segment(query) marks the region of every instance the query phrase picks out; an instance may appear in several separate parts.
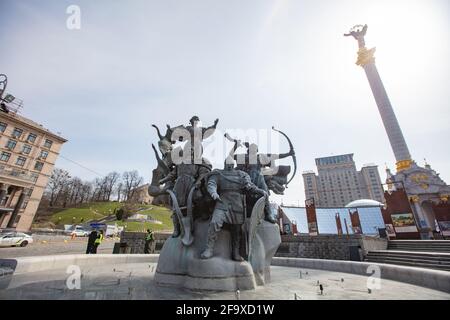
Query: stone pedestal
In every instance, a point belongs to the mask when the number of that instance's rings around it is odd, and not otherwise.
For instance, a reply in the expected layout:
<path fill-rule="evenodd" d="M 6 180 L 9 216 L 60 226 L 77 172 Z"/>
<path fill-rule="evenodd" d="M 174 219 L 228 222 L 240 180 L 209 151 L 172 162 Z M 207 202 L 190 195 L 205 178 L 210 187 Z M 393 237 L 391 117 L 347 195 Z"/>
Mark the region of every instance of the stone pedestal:
<path fill-rule="evenodd" d="M 251 263 L 257 285 L 263 285 L 267 282 L 270 282 L 270 269 L 271 261 L 278 249 L 281 243 L 281 238 L 279 228 L 277 224 L 273 224 L 266 221 L 263 221 L 257 228 L 255 239 L 253 242 L 253 247 L 252 252 L 249 258 L 250 263 Z"/>
<path fill-rule="evenodd" d="M 205 260 L 200 258 L 200 254 L 205 248 L 209 221 L 195 220 L 194 225 L 194 241 L 188 248 L 182 244 L 179 238 L 170 238 L 166 240 L 161 251 L 155 276 L 155 281 L 160 285 L 166 285 L 198 290 L 234 291 L 255 289 L 257 285 L 261 285 L 270 280 L 270 263 L 281 241 L 278 226 L 264 221 L 258 226 L 255 238 L 253 242 L 253 249 L 248 261 L 239 262 L 231 260 L 231 240 L 230 232 L 225 229 L 220 232 L 215 245 L 213 257 Z"/>

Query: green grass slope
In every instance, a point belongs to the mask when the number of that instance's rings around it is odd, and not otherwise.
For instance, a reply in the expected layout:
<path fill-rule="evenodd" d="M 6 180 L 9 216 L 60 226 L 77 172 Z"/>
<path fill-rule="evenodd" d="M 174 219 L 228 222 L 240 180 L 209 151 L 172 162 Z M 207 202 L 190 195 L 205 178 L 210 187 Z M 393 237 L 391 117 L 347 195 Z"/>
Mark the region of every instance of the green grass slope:
<path fill-rule="evenodd" d="M 56 213 L 51 217 L 50 221 L 55 224 L 75 224 L 86 223 L 93 220 L 98 220 L 106 217 L 114 214 L 114 210 L 120 208 L 123 204 L 116 202 L 100 202 L 96 203 L 91 203 L 75 208 L 68 208 Z M 173 231 L 173 225 L 171 217 L 171 211 L 166 208 L 152 205 L 138 205 L 139 209 L 136 213 L 146 215 L 150 215 L 152 219 L 157 220 L 162 222 L 162 224 L 148 222 L 130 221 L 118 221 L 115 219 L 107 223 L 113 225 L 116 223 L 120 226 L 124 226 L 127 231 L 144 231 L 149 228 L 156 231 Z"/>

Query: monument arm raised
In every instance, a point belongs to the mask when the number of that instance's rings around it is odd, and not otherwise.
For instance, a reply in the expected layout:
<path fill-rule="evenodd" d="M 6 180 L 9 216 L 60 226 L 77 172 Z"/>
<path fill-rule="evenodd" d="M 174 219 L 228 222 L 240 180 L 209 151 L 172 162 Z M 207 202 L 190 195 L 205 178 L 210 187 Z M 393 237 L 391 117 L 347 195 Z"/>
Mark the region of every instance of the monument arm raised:
<path fill-rule="evenodd" d="M 367 29 L 368 27 L 366 23 L 365 25 L 356 25 L 347 33 L 343 35 L 346 36 L 353 36 L 358 42 L 358 44 L 360 48 L 364 48 L 365 46 L 365 42 L 364 37 L 367 31 Z"/>
<path fill-rule="evenodd" d="M 231 137 L 228 133 L 225 133 L 224 136 L 229 141 L 234 143 L 233 147 L 230 151 L 228 156 L 232 159 L 237 160 L 237 157 L 236 152 L 238 148 L 242 146 L 242 141 Z"/>
<path fill-rule="evenodd" d="M 204 128 L 202 128 L 202 131 L 203 139 L 207 139 L 208 138 L 214 134 L 216 128 L 219 121 L 219 119 L 216 119 L 214 122 L 214 124 L 208 127 Z"/>

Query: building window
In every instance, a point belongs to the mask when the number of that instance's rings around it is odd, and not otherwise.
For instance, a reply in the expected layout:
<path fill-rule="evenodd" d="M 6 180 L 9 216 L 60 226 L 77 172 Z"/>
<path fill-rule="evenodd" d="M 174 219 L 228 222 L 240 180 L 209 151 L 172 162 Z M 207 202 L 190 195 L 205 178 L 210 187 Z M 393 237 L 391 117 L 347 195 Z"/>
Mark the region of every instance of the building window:
<path fill-rule="evenodd" d="M 15 147 L 17 143 L 15 140 L 9 140 L 6 145 L 6 148 L 10 150 L 13 150 Z"/>
<path fill-rule="evenodd" d="M 2 161 L 7 162 L 9 159 L 11 155 L 10 153 L 6 152 L 2 152 L 2 154 L 0 156 L 0 161 Z"/>
<path fill-rule="evenodd" d="M 30 154 L 32 147 L 29 145 L 24 144 L 23 146 L 22 153 L 25 154 Z"/>
<path fill-rule="evenodd" d="M 12 134 L 13 137 L 16 138 L 20 138 L 21 134 L 22 136 L 23 131 L 22 129 L 16 128 L 15 128 Z"/>
<path fill-rule="evenodd" d="M 24 201 L 22 205 L 22 209 L 26 209 L 28 202 L 29 201 Z"/>
<path fill-rule="evenodd" d="M 29 176 L 31 176 L 31 179 L 35 184 L 37 180 L 38 180 L 39 176 L 39 174 L 33 173 Z"/>
<path fill-rule="evenodd" d="M 34 189 L 32 188 L 28 188 L 30 189 L 27 189 L 26 195 L 30 197 L 31 197 L 32 194 Z"/>
<path fill-rule="evenodd" d="M 7 126 L 7 124 L 2 122 L 0 122 L 0 132 L 4 132 Z"/>
<path fill-rule="evenodd" d="M 53 143 L 54 142 L 48 139 L 46 139 L 44 145 L 44 147 L 48 148 L 52 148 L 51 147 Z"/>
<path fill-rule="evenodd" d="M 27 141 L 31 143 L 34 143 L 37 137 L 37 135 L 32 133 L 30 133 L 27 138 Z"/>
<path fill-rule="evenodd" d="M 42 150 L 40 154 L 39 158 L 44 159 L 46 159 L 48 155 L 48 151 Z"/>
<path fill-rule="evenodd" d="M 34 167 L 35 170 L 40 171 L 42 170 L 44 163 L 37 161 Z"/>
<path fill-rule="evenodd" d="M 21 156 L 19 156 L 16 161 L 16 165 L 23 166 L 25 164 L 26 160 L 26 158 Z"/>

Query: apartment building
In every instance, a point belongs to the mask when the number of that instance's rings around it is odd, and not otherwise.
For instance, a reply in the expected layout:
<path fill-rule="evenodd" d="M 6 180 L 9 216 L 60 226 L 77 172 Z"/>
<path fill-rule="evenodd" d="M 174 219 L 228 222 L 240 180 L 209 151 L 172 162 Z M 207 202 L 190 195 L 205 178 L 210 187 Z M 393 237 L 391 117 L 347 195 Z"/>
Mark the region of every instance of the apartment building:
<path fill-rule="evenodd" d="M 67 140 L 46 129 L 41 125 L 14 112 L 9 111 L 3 102 L 0 112 L 0 228 L 14 228 L 21 231 L 28 231 L 31 227 L 33 220 L 57 158 L 62 146 Z"/>
<path fill-rule="evenodd" d="M 314 171 L 307 171 L 303 173 L 305 192 L 306 199 L 314 198 L 317 207 L 343 207 L 354 200 L 365 199 L 372 199 L 380 202 L 384 202 L 382 185 L 377 166 L 372 164 L 363 166 L 359 172 L 353 159 L 353 154 L 340 155 L 320 158 L 315 158 L 318 174 L 316 175 Z"/>

